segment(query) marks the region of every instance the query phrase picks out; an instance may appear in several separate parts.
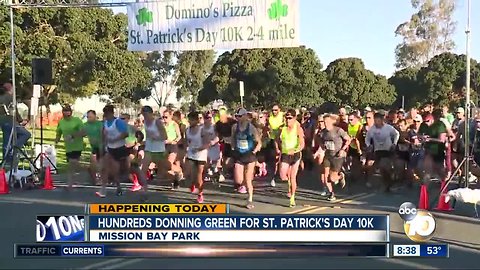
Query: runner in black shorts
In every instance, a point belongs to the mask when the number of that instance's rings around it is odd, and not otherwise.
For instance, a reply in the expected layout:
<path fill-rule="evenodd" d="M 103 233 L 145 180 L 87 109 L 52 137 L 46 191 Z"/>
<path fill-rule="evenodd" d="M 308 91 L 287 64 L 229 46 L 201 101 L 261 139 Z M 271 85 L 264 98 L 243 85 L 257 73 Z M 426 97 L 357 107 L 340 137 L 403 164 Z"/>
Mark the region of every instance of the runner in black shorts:
<path fill-rule="evenodd" d="M 243 194 L 248 192 L 249 195 L 247 201 L 246 208 L 251 209 L 254 207 L 253 202 L 253 182 L 256 159 L 256 155 L 261 147 L 261 139 L 257 130 L 250 121 L 248 113 L 243 107 L 236 111 L 236 117 L 239 122 L 232 127 L 233 140 L 235 143 L 235 149 L 234 156 L 235 162 L 234 175 L 234 179 L 237 191 Z"/>
<path fill-rule="evenodd" d="M 325 129 L 322 130 L 320 134 L 320 147 L 325 150 L 325 156 L 323 162 L 324 171 L 327 177 L 327 189 L 330 194 L 328 200 L 332 201 L 336 200 L 333 189 L 332 183 L 334 184 L 341 183 L 342 187 L 345 187 L 345 175 L 341 170 L 346 156 L 346 152 L 351 142 L 351 140 L 347 133 L 342 129 L 335 126 L 336 118 L 335 116 L 326 114 L 324 118 Z"/>
<path fill-rule="evenodd" d="M 105 139 L 107 146 L 107 153 L 102 160 L 103 164 L 102 169 L 102 186 L 100 191 L 96 192 L 96 195 L 102 198 L 106 197 L 106 186 L 110 177 L 116 181 L 117 189 L 117 195 L 122 195 L 122 191 L 120 185 L 121 182 L 120 177 L 123 179 L 128 179 L 129 175 L 128 157 L 129 153 L 125 145 L 128 135 L 128 127 L 126 122 L 118 118 L 114 118 L 114 107 L 111 105 L 107 105 L 103 110 L 105 119 L 104 128 Z"/>
<path fill-rule="evenodd" d="M 233 165 L 231 161 L 232 155 L 232 127 L 237 121 L 229 116 L 225 108 L 219 108 L 219 121 L 215 123 L 215 130 L 218 135 L 220 142 L 220 149 L 222 153 L 222 166 L 223 172 L 220 177 L 225 179 L 225 175 L 228 175 L 230 170 L 232 169 Z"/>

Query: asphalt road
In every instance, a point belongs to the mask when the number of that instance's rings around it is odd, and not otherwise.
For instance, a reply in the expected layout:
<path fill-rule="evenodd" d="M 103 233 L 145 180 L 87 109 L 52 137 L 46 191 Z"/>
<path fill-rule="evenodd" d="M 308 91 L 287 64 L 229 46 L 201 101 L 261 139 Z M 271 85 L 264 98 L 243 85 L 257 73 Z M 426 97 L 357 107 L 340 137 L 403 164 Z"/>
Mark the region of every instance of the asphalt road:
<path fill-rule="evenodd" d="M 128 193 L 121 197 L 111 196 L 102 200 L 94 196 L 95 187 L 82 186 L 71 192 L 67 192 L 60 188 L 50 191 L 39 190 L 25 191 L 14 190 L 10 195 L 0 195 L 0 216 L 3 217 L 0 223 L 0 269 L 226 269 L 242 269 L 246 268 L 263 269 L 314 269 L 327 268 L 346 269 L 350 268 L 373 269 L 420 269 L 463 268 L 478 269 L 478 261 L 480 254 L 480 220 L 473 218 L 474 210 L 472 205 L 456 204 L 455 211 L 447 213 L 434 213 L 437 223 L 437 230 L 433 241 L 450 244 L 450 259 L 348 258 L 333 258 L 321 257 L 307 260 L 303 258 L 265 259 L 148 259 L 141 258 L 127 259 L 121 258 L 99 259 L 13 259 L 13 243 L 31 243 L 35 241 L 34 228 L 36 214 L 76 214 L 83 213 L 85 204 L 105 202 L 114 203 L 129 203 L 138 201 L 138 194 Z M 418 202 L 418 189 L 399 189 L 389 194 L 366 188 L 363 183 L 353 184 L 339 194 L 337 203 L 329 203 L 319 196 L 319 186 L 315 173 L 306 173 L 301 177 L 296 208 L 288 208 L 288 200 L 285 193 L 286 185 L 280 184 L 273 188 L 269 186 L 269 181 L 256 180 L 255 210 L 244 209 L 246 195 L 232 193 L 231 184 L 225 183 L 220 187 L 209 186 L 204 198 L 207 203 L 230 203 L 232 212 L 278 214 L 282 213 L 299 214 L 357 214 L 368 213 L 383 214 L 388 213 L 391 217 L 391 243 L 409 243 L 403 232 L 402 223 L 396 212 L 400 204 L 406 201 Z M 175 192 L 159 187 L 150 192 L 150 201 L 161 203 L 195 203 L 195 196 L 188 193 L 187 187 Z M 437 188 L 432 185 L 430 196 L 432 201 Z M 62 176 L 56 178 L 61 182 Z"/>

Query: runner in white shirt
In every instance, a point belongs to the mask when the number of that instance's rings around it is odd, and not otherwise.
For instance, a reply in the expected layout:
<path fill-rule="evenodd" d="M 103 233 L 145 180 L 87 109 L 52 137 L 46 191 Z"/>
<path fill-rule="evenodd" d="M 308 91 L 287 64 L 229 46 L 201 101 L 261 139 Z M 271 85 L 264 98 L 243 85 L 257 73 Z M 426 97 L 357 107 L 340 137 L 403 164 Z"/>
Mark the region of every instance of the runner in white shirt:
<path fill-rule="evenodd" d="M 206 112 L 204 115 L 204 124 L 203 126 L 204 132 L 209 138 L 211 142 L 211 145 L 208 150 L 208 161 L 207 176 L 206 180 L 213 180 L 210 178 L 216 177 L 219 171 L 217 166 L 221 157 L 220 152 L 219 138 L 217 133 L 213 124 L 213 116 L 211 112 Z"/>
<path fill-rule="evenodd" d="M 199 112 L 192 112 L 188 114 L 189 126 L 186 131 L 187 147 L 187 151 L 186 158 L 190 165 L 191 171 L 190 175 L 192 179 L 192 193 L 198 193 L 197 202 L 202 204 L 204 200 L 203 191 L 204 185 L 203 176 L 206 163 L 207 165 L 208 155 L 208 150 L 211 146 L 211 141 L 209 136 L 205 133 L 202 125 L 200 125 Z"/>
<path fill-rule="evenodd" d="M 165 144 L 167 137 L 165 126 L 161 118 L 154 117 L 153 109 L 149 106 L 144 106 L 142 109 L 142 114 L 144 118 L 144 123 L 146 136 L 145 145 L 145 155 L 142 161 L 142 166 L 143 174 L 146 175 L 148 170 L 151 163 L 155 163 L 157 167 L 158 175 L 166 175 L 169 163 L 167 159 L 166 149 Z"/>
<path fill-rule="evenodd" d="M 104 118 L 104 130 L 103 139 L 107 148 L 107 152 L 105 156 L 102 160 L 103 164 L 102 169 L 102 185 L 100 191 L 96 192 L 96 195 L 102 198 L 106 197 L 106 186 L 110 179 L 114 179 L 117 185 L 117 195 L 122 195 L 120 184 L 123 179 L 128 179 L 129 175 L 129 163 L 127 158 L 129 154 L 128 150 L 125 145 L 128 134 L 128 126 L 124 121 L 114 116 L 114 105 L 108 105 L 103 108 Z"/>
<path fill-rule="evenodd" d="M 392 185 L 392 173 L 394 152 L 399 139 L 399 132 L 392 126 L 384 122 L 384 115 L 377 113 L 374 116 L 374 125 L 367 131 L 365 142 L 367 147 L 371 152 L 371 147 L 373 146 L 376 166 L 379 168 L 385 184 L 385 191 L 389 192 Z M 373 139 L 373 145 L 371 144 Z"/>

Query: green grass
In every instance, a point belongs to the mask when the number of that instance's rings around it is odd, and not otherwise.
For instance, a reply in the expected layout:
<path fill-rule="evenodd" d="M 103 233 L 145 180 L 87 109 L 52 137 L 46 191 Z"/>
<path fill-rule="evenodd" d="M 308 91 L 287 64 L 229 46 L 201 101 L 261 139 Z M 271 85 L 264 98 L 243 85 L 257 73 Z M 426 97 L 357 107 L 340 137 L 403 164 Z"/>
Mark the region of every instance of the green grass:
<path fill-rule="evenodd" d="M 59 173 L 63 173 L 67 171 L 67 166 L 65 150 L 65 146 L 62 139 L 56 147 L 56 159 L 57 163 L 56 165 Z M 43 132 L 43 145 L 54 145 L 56 135 L 55 131 L 56 127 L 44 127 Z M 85 145 L 85 149 L 82 153 L 81 162 L 83 166 L 87 166 L 89 163 L 89 161 L 91 150 L 90 146 L 87 139 L 85 137 L 84 141 Z M 30 139 L 27 145 L 27 152 L 34 160 L 36 157 L 34 152 L 31 148 L 32 143 L 32 139 Z M 35 144 L 40 144 L 40 129 L 36 129 L 34 134 Z M 28 130 L 31 132 L 31 129 Z"/>

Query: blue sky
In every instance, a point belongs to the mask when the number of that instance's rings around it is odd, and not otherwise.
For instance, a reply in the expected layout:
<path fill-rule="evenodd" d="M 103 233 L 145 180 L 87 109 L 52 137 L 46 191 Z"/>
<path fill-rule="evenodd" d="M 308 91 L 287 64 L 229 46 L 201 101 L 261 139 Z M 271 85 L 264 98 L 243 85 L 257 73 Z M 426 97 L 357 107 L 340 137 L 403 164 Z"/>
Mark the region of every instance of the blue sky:
<path fill-rule="evenodd" d="M 402 41 L 400 37 L 395 37 L 394 31 L 398 25 L 408 20 L 414 11 L 410 5 L 410 0 L 299 0 L 300 6 L 300 39 L 302 44 L 315 50 L 324 67 L 337 58 L 356 57 L 363 59 L 367 68 L 377 73 L 387 76 L 392 75 L 395 70 L 394 64 L 395 60 L 394 50 L 397 44 Z M 467 23 L 467 0 L 457 0 L 457 7 L 454 18 L 458 23 L 454 39 L 456 46 L 455 52 L 463 54 L 466 52 L 466 38 L 465 31 Z M 480 0 L 472 0 L 471 33 L 471 57 L 480 60 Z"/>
<path fill-rule="evenodd" d="M 394 31 L 399 24 L 409 19 L 414 10 L 410 7 L 410 0 L 334 0 L 330 1 L 320 0 L 300 0 L 300 39 L 303 44 L 314 49 L 324 66 L 337 58 L 350 57 L 357 57 L 363 59 L 367 68 L 377 73 L 389 76 L 395 71 L 395 59 L 394 50 L 397 44 L 402 41 L 400 37 L 395 37 Z M 454 39 L 456 43 L 456 52 L 462 54 L 466 53 L 466 36 L 465 31 L 467 23 L 467 0 L 457 0 L 457 7 L 454 18 L 458 22 L 457 29 Z M 472 0 L 471 39 L 471 57 L 480 60 L 480 0 Z"/>

